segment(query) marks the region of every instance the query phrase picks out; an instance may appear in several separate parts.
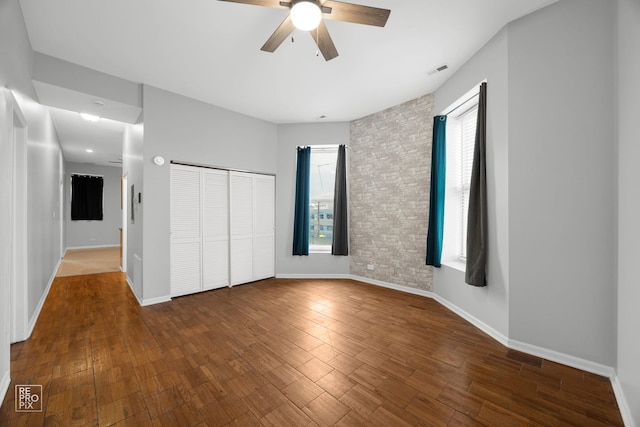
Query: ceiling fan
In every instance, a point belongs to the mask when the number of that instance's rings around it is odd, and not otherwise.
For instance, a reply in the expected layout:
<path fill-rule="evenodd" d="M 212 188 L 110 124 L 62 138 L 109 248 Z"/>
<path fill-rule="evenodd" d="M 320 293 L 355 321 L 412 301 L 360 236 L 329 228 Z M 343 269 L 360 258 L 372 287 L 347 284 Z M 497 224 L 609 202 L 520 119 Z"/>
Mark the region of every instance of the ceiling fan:
<path fill-rule="evenodd" d="M 270 7 L 290 10 L 289 14 L 261 48 L 262 51 L 274 52 L 291 33 L 297 28 L 305 31 L 309 31 L 326 61 L 330 60 L 338 56 L 338 53 L 325 24 L 324 19 L 384 27 L 390 14 L 390 10 L 330 0 L 293 0 L 289 1 L 269 0 L 218 0 L 231 2 Z"/>

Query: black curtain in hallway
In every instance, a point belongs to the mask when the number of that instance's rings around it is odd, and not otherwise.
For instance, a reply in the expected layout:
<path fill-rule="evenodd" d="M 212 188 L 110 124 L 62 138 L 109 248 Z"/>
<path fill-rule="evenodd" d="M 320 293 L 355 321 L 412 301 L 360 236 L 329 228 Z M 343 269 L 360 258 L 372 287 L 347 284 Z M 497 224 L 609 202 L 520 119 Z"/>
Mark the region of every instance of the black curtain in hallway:
<path fill-rule="evenodd" d="M 103 177 L 83 175 L 72 175 L 71 180 L 71 219 L 75 221 L 80 220 L 103 220 L 103 194 L 104 182 Z"/>

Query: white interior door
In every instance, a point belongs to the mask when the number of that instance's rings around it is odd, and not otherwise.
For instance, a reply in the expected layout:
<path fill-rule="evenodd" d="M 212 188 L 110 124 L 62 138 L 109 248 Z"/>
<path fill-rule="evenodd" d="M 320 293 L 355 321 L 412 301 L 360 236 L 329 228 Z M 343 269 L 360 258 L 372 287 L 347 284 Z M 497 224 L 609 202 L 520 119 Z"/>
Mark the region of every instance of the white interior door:
<path fill-rule="evenodd" d="M 254 186 L 255 190 L 254 199 L 254 224 L 255 224 L 253 249 L 253 280 L 258 280 L 275 276 L 275 268 L 274 264 L 275 254 L 275 177 L 263 175 L 256 175 L 254 179 Z"/>
<path fill-rule="evenodd" d="M 237 172 L 230 172 L 230 255 L 231 259 L 230 266 L 231 285 L 249 282 L 253 280 L 253 250 L 254 218 L 253 214 L 254 208 L 254 192 L 253 183 L 254 179 L 252 174 Z"/>
<path fill-rule="evenodd" d="M 228 171 L 208 169 L 203 169 L 203 182 L 202 242 L 202 258 L 203 290 L 211 290 L 229 285 L 229 175 Z"/>
<path fill-rule="evenodd" d="M 201 172 L 199 168 L 180 165 L 171 165 L 171 201 L 170 205 L 171 229 L 170 278 L 172 297 L 198 292 L 202 289 L 201 266 L 201 203 L 202 197 Z"/>

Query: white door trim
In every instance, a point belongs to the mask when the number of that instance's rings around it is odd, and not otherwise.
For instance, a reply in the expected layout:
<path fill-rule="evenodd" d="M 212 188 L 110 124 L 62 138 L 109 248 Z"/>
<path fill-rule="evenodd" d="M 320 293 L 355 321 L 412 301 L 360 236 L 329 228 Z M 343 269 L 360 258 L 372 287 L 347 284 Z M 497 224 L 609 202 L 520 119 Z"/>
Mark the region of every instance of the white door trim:
<path fill-rule="evenodd" d="M 11 295 L 11 343 L 22 341 L 28 338 L 28 301 L 27 286 L 28 280 L 27 257 L 27 152 L 27 122 L 13 94 L 9 90 L 8 99 L 12 112 L 13 122 L 12 127 L 13 161 L 12 204 L 12 270 L 10 291 Z"/>

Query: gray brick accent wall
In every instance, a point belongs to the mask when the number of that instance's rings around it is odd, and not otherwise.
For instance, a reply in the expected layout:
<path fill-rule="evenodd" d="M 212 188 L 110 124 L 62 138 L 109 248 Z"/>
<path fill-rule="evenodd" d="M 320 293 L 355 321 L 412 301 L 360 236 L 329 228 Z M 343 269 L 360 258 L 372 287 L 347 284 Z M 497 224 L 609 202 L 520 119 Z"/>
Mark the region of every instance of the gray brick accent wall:
<path fill-rule="evenodd" d="M 353 275 L 428 291 L 432 291 L 432 267 L 425 266 L 429 199 L 430 164 L 431 154 L 433 93 L 360 119 L 351 122 L 349 158 L 350 208 L 350 271 Z M 374 265 L 374 270 L 366 269 L 368 265 Z"/>

